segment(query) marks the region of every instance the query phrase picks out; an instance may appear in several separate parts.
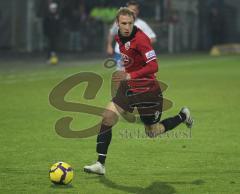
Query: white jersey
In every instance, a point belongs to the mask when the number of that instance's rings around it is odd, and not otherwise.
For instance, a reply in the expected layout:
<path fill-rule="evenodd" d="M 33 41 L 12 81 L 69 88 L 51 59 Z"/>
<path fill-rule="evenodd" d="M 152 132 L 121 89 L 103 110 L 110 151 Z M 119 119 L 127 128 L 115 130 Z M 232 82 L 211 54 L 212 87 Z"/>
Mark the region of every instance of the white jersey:
<path fill-rule="evenodd" d="M 137 18 L 134 23 L 134 25 L 138 27 L 140 29 L 151 39 L 156 38 L 156 35 L 151 28 L 146 22 L 141 19 Z M 114 22 L 114 23 L 110 30 L 110 34 L 113 36 L 115 36 L 118 32 L 118 27 L 116 22 Z M 117 42 L 115 45 L 115 50 L 114 48 L 115 53 L 120 53 L 119 46 Z"/>

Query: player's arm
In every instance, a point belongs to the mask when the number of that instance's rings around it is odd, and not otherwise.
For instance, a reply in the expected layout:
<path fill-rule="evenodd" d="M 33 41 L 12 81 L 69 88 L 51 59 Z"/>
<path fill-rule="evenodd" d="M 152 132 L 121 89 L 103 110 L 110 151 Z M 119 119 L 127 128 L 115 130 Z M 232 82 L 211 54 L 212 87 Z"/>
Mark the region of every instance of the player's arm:
<path fill-rule="evenodd" d="M 158 71 L 158 67 L 157 58 L 155 52 L 152 47 L 149 39 L 146 36 L 139 40 L 139 45 L 138 43 L 137 49 L 141 54 L 145 62 L 145 66 L 143 66 L 140 70 L 132 72 L 130 74 L 131 79 L 136 79 L 144 77 L 147 77 L 148 74 L 153 74 L 157 72 Z"/>
<path fill-rule="evenodd" d="M 152 29 L 147 23 L 143 21 L 142 24 L 142 31 L 149 37 L 152 44 L 156 42 L 157 40 L 156 35 L 154 31 Z"/>
<path fill-rule="evenodd" d="M 107 39 L 107 49 L 106 47 L 107 51 L 106 49 L 107 54 L 112 55 L 114 52 L 113 46 L 112 46 L 114 38 L 114 37 L 117 33 L 118 29 L 116 24 L 115 22 L 111 28 L 110 28 Z"/>
<path fill-rule="evenodd" d="M 112 42 L 113 44 L 113 39 L 114 39 L 112 34 L 109 32 L 107 39 L 107 49 L 106 47 L 107 51 L 106 49 L 107 54 L 112 55 L 114 50 L 113 49 Z"/>
<path fill-rule="evenodd" d="M 143 77 L 147 77 L 148 74 L 153 74 L 157 72 L 158 70 L 158 66 L 156 58 L 146 63 L 146 65 L 142 68 L 140 70 L 129 73 L 127 73 L 123 71 L 119 71 L 115 72 L 112 78 L 113 81 L 115 82 L 119 82 L 126 79 L 128 80 L 131 79 L 139 79 Z"/>
<path fill-rule="evenodd" d="M 157 72 L 158 70 L 158 65 L 156 59 L 152 60 L 148 62 L 147 62 L 145 66 L 139 70 L 134 72 L 132 72 L 128 75 L 127 76 L 128 79 L 138 79 L 144 77 L 145 77 L 149 74 L 153 74 Z"/>

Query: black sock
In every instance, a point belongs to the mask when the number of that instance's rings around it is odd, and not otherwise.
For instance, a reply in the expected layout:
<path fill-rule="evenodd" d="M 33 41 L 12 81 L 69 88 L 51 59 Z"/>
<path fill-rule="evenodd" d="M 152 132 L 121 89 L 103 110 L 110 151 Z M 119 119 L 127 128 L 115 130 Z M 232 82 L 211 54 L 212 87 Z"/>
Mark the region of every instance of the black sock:
<path fill-rule="evenodd" d="M 107 126 L 102 124 L 101 127 L 100 131 L 97 137 L 97 143 L 96 150 L 99 155 L 98 156 L 98 162 L 100 162 L 102 164 L 106 163 L 105 162 L 106 157 L 109 145 L 111 141 L 112 135 L 112 131 L 111 126 Z"/>
<path fill-rule="evenodd" d="M 176 127 L 186 119 L 186 115 L 184 113 L 180 112 L 179 114 L 173 117 L 165 119 L 166 120 L 164 120 L 160 122 L 164 125 L 165 129 L 165 132 L 173 129 Z"/>

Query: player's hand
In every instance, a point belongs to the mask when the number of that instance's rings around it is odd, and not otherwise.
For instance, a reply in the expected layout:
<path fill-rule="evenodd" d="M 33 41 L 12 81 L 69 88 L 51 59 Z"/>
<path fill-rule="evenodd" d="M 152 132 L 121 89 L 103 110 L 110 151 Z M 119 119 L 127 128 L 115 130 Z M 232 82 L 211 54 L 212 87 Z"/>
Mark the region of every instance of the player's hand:
<path fill-rule="evenodd" d="M 108 55 L 113 55 L 114 53 L 113 47 L 110 45 L 109 46 L 108 44 L 107 49 L 106 51 Z"/>
<path fill-rule="evenodd" d="M 117 71 L 113 73 L 112 78 L 112 87 L 113 85 L 112 91 L 117 91 L 118 87 L 119 88 L 121 81 L 126 80 L 129 78 L 130 80 L 130 75 L 127 73 L 123 71 Z"/>
<path fill-rule="evenodd" d="M 121 81 L 130 79 L 130 75 L 127 73 L 123 71 L 117 71 L 113 73 L 112 80 L 115 82 L 120 82 Z"/>
<path fill-rule="evenodd" d="M 126 72 L 122 71 L 117 71 L 113 73 L 112 76 L 112 82 L 114 89 L 114 91 L 117 91 L 119 87 L 122 80 L 125 80 L 126 76 Z"/>

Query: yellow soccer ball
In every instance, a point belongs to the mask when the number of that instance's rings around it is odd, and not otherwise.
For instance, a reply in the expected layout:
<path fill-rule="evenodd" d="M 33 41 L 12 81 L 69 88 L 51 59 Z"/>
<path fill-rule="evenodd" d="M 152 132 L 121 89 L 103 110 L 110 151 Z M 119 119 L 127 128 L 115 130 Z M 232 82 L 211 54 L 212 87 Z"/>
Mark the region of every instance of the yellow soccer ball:
<path fill-rule="evenodd" d="M 49 61 L 50 61 L 51 66 L 52 65 L 56 65 L 58 62 L 59 61 L 57 56 L 55 55 L 53 56 L 51 56 Z"/>
<path fill-rule="evenodd" d="M 49 171 L 49 175 L 51 182 L 53 182 L 55 184 L 67 185 L 68 184 L 72 181 L 73 177 L 73 171 L 72 167 L 68 164 L 64 162 L 58 162 L 54 164 L 53 164 Z"/>

